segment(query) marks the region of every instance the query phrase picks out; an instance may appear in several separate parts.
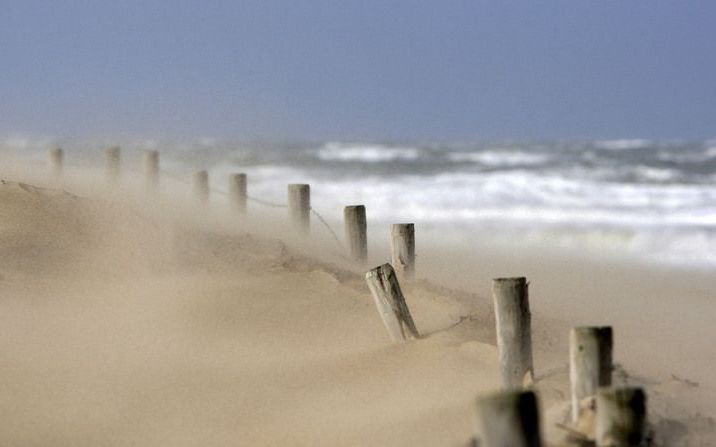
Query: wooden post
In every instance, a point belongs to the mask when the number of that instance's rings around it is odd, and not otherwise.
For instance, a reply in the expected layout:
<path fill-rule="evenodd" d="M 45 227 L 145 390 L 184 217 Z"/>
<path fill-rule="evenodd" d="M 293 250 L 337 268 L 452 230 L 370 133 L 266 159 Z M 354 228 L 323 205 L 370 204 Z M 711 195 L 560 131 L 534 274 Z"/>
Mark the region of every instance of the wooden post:
<path fill-rule="evenodd" d="M 608 388 L 600 389 L 597 393 L 596 402 L 597 406 L 596 427 L 596 446 L 601 447 L 615 447 L 642 446 L 645 440 L 646 424 L 646 396 L 642 388 L 630 387 L 616 389 Z"/>
<path fill-rule="evenodd" d="M 409 337 L 418 338 L 419 334 L 416 328 L 399 285 L 398 280 L 391 265 L 387 263 L 373 269 L 366 273 L 366 280 L 382 319 L 391 337 L 394 342 L 404 341 Z"/>
<path fill-rule="evenodd" d="M 507 390 L 482 397 L 477 399 L 477 427 L 481 436 L 479 447 L 541 447 L 540 421 L 536 395 L 531 391 Z"/>
<path fill-rule="evenodd" d="M 405 223 L 403 224 L 395 224 L 391 225 L 391 262 L 398 272 L 407 278 L 413 278 L 415 271 L 415 246 L 414 223 Z"/>
<path fill-rule="evenodd" d="M 209 181 L 208 172 L 205 170 L 194 172 L 193 177 L 193 193 L 197 201 L 203 205 L 208 205 L 209 201 L 210 192 L 209 187 Z"/>
<path fill-rule="evenodd" d="M 533 380 L 533 368 L 531 338 L 531 320 L 528 296 L 528 284 L 525 277 L 499 278 L 493 280 L 493 295 L 496 320 L 497 343 L 503 386 L 508 387 L 520 387 Z"/>
<path fill-rule="evenodd" d="M 344 207 L 344 216 L 346 236 L 349 246 L 349 254 L 352 259 L 362 264 L 366 263 L 367 259 L 367 230 L 366 211 L 364 204 Z"/>
<path fill-rule="evenodd" d="M 143 161 L 145 178 L 146 188 L 151 191 L 157 191 L 159 184 L 159 152 L 155 150 L 149 150 L 144 152 L 143 157 Z"/>
<path fill-rule="evenodd" d="M 585 400 L 593 400 L 597 390 L 601 387 L 607 387 L 611 385 L 612 369 L 612 356 L 613 336 L 611 327 L 575 327 L 570 332 L 570 375 L 572 410 L 572 419 L 574 423 L 578 422 L 581 415 L 581 408 L 587 408 L 592 407 Z"/>
<path fill-rule="evenodd" d="M 234 173 L 229 175 L 229 197 L 231 205 L 242 215 L 246 214 L 247 204 L 247 175 L 244 173 Z"/>
<path fill-rule="evenodd" d="M 48 159 L 50 170 L 53 175 L 57 177 L 61 177 L 63 170 L 64 154 L 63 149 L 59 148 L 52 148 L 48 153 Z"/>
<path fill-rule="evenodd" d="M 308 234 L 310 227 L 310 212 L 311 208 L 310 201 L 310 185 L 306 184 L 288 184 L 288 206 L 291 219 L 296 229 L 302 234 Z"/>
<path fill-rule="evenodd" d="M 105 149 L 106 175 L 106 179 L 110 182 L 114 182 L 118 181 L 120 176 L 121 162 L 121 152 L 120 147 L 116 146 Z"/>

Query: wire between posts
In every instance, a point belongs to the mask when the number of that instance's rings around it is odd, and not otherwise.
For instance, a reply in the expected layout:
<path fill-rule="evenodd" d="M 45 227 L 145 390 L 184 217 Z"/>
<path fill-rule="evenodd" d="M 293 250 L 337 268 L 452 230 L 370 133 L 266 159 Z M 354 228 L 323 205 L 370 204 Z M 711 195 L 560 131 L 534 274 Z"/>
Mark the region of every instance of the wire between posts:
<path fill-rule="evenodd" d="M 312 208 L 310 210 L 325 227 L 333 237 L 336 243 L 341 249 L 341 250 L 345 250 L 345 247 L 343 245 L 335 232 L 321 215 L 316 211 Z"/>
<path fill-rule="evenodd" d="M 310 210 L 312 214 L 314 214 L 319 221 L 331 235 L 336 243 L 340 248 L 341 250 L 345 250 L 344 246 L 337 235 L 337 234 L 324 218 L 312 206 Z M 288 208 L 288 205 L 269 201 L 250 196 L 247 196 L 247 199 L 253 202 L 264 206 L 276 208 Z M 176 181 L 183 184 L 187 185 L 191 184 L 188 181 L 160 168 L 161 173 L 166 175 Z M 215 188 L 210 188 L 210 191 L 226 196 L 229 194 L 226 191 Z"/>

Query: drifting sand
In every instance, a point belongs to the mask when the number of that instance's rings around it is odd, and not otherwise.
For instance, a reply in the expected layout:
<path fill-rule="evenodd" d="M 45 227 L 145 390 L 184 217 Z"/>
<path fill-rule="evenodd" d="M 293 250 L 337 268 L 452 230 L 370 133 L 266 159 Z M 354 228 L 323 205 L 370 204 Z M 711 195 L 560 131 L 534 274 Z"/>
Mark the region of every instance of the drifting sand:
<path fill-rule="evenodd" d="M 348 264 L 319 241 L 304 243 L 292 241 L 282 223 L 271 225 L 257 217 L 243 225 L 225 209 L 197 213 L 166 202 L 148 204 L 135 199 L 119 200 L 86 186 L 97 178 L 63 186 L 77 195 L 23 184 L 16 170 L 0 186 L 0 419 L 0 446 L 76 446 L 375 445 L 406 446 L 465 445 L 473 434 L 473 400 L 478 394 L 498 389 L 497 358 L 489 286 L 491 277 L 525 273 L 530 278 L 537 381 L 545 435 L 552 445 L 567 445 L 556 422 L 566 422 L 568 410 L 567 329 L 574 324 L 614 324 L 617 364 L 614 382 L 644 385 L 649 397 L 650 418 L 660 445 L 716 445 L 716 380 L 711 372 L 716 364 L 713 291 L 716 281 L 705 274 L 660 270 L 527 253 L 480 252 L 473 256 L 419 243 L 419 278 L 431 271 L 431 279 L 404 285 L 407 301 L 423 339 L 398 345 L 390 343 L 362 277 L 365 268 Z M 380 248 L 372 253 L 371 266 L 388 258 Z"/>

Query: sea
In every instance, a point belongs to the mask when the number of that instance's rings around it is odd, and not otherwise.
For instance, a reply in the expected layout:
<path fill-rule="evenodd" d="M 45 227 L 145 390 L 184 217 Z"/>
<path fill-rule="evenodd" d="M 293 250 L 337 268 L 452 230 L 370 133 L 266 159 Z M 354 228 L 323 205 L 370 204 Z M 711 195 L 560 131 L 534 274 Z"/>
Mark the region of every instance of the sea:
<path fill-rule="evenodd" d="M 247 172 L 250 197 L 274 203 L 285 203 L 286 183 L 310 183 L 312 205 L 340 235 L 342 210 L 344 205 L 365 204 L 370 230 L 398 222 L 414 222 L 417 230 L 441 234 L 451 244 L 483 239 L 502 244 L 634 258 L 643 262 L 703 269 L 716 268 L 716 140 L 692 141 L 633 139 L 589 140 L 410 142 L 353 141 L 253 142 L 207 137 L 180 140 L 160 139 L 72 139 L 12 137 L 1 140 L 0 149 L 38 158 L 50 146 L 63 146 L 69 164 L 74 150 L 79 157 L 115 142 L 132 153 L 150 149 L 161 151 L 163 170 L 181 175 L 193 169 L 209 169 L 212 186 L 219 192 L 225 189 L 226 176 L 232 172 Z"/>

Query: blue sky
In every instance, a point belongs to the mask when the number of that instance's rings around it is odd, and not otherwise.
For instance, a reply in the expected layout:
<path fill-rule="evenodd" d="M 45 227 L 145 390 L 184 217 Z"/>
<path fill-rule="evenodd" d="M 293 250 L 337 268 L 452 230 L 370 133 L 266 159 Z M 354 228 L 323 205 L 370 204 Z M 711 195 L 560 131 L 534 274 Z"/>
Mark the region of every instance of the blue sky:
<path fill-rule="evenodd" d="M 233 1 L 62 1 L 0 0 L 0 134 L 31 133 L 66 137 L 113 135 L 142 136 L 203 136 L 279 139 L 411 139 L 532 138 L 706 138 L 716 136 L 716 1 L 517 1 L 265 0 Z"/>

